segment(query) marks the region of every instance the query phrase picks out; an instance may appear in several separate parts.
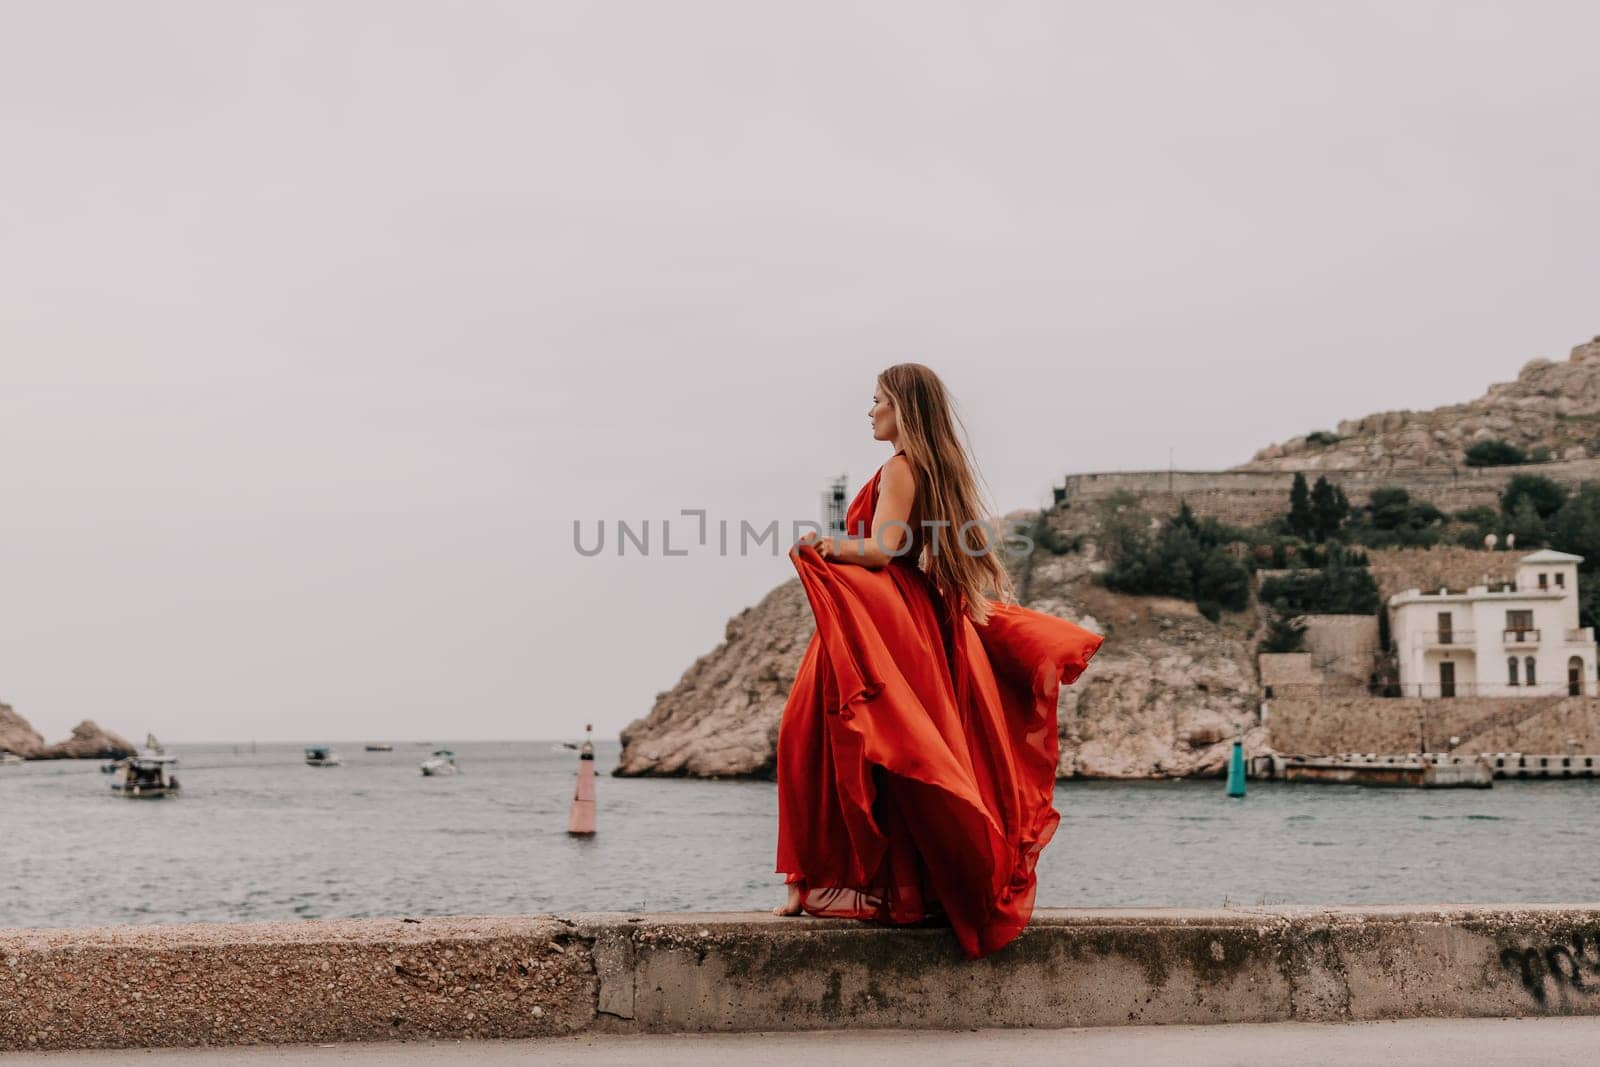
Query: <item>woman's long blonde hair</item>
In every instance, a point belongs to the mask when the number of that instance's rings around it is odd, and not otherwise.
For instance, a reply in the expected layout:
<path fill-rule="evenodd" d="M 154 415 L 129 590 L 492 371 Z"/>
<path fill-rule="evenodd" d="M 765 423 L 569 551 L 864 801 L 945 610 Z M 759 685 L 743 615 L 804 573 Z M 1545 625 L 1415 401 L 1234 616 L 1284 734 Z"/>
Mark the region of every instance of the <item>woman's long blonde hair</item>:
<path fill-rule="evenodd" d="M 918 363 L 897 363 L 879 373 L 877 387 L 892 401 L 899 429 L 899 442 L 914 470 L 915 492 L 912 521 L 921 547 L 919 562 L 938 592 L 976 623 L 987 622 L 989 598 L 1015 604 L 1015 589 L 1002 561 L 991 515 L 983 506 L 974 465 L 961 441 L 968 436 L 941 380 L 930 368 Z M 938 551 L 934 553 L 931 543 L 937 531 Z M 925 524 L 942 521 L 948 525 L 931 527 Z"/>

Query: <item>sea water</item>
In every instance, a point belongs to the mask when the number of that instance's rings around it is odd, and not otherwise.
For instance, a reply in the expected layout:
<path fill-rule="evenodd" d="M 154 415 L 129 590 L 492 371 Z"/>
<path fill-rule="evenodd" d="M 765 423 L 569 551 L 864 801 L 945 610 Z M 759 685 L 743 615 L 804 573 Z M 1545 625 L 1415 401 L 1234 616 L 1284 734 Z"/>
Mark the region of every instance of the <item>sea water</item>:
<path fill-rule="evenodd" d="M 615 910 L 744 910 L 770 907 L 782 898 L 781 877 L 773 873 L 777 798 L 771 781 L 612 778 L 618 744 L 598 742 L 598 834 L 586 839 L 564 833 L 577 767 L 576 753 L 549 742 L 435 744 L 368 753 L 358 744 L 335 745 L 346 761 L 336 768 L 308 768 L 300 745 L 169 746 L 180 758 L 181 797 L 145 801 L 114 796 L 94 760 L 0 766 L 0 927 Z M 1497 782 L 1492 790 L 1417 790 L 1252 782 L 1247 799 L 1229 799 L 1218 781 L 1058 783 L 1056 797 L 1064 820 L 1038 866 L 1040 906 L 1171 906 L 1600 900 L 1599 782 Z M 433 747 L 453 747 L 461 775 L 426 779 L 417 768 Z"/>

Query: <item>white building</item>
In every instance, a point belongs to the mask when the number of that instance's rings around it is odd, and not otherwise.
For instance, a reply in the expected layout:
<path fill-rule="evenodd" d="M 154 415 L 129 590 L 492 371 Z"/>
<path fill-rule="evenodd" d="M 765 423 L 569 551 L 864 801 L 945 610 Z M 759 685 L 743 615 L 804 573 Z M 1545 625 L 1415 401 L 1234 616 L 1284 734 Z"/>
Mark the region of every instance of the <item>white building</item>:
<path fill-rule="evenodd" d="M 1403 695 L 1429 697 L 1472 696 L 1597 695 L 1596 650 L 1593 628 L 1579 626 L 1577 567 L 1584 557 L 1546 549 L 1521 557 L 1512 583 L 1471 587 L 1464 592 L 1408 590 L 1390 597 L 1388 604 L 1391 638 L 1396 649 Z"/>

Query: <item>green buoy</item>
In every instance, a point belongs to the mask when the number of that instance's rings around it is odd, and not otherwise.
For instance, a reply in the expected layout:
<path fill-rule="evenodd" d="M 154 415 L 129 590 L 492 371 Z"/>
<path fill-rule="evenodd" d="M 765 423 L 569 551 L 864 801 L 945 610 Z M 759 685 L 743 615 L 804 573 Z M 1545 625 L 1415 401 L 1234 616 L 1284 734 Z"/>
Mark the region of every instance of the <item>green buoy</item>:
<path fill-rule="evenodd" d="M 1241 740 L 1236 739 L 1233 743 L 1229 764 L 1227 787 L 1227 797 L 1244 798 L 1246 794 L 1246 783 L 1244 754 Z"/>

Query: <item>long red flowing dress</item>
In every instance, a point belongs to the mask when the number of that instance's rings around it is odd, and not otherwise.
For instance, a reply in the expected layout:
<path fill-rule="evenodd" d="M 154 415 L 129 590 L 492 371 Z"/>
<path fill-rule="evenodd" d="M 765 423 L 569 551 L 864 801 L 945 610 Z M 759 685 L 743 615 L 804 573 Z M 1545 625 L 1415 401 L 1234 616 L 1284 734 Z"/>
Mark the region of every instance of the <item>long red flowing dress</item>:
<path fill-rule="evenodd" d="M 916 546 L 879 570 L 825 560 L 811 544 L 790 551 L 817 624 L 783 711 L 777 748 L 778 828 L 776 870 L 801 889 L 802 908 L 810 915 L 906 924 L 944 915 L 969 960 L 992 954 L 1018 935 L 1032 916 L 1036 887 L 1035 864 L 1060 820 L 1052 801 L 1058 759 L 1057 704 L 1059 686 L 1077 680 L 1104 637 L 1059 617 L 991 600 L 989 620 L 981 626 L 951 609 L 916 562 Z M 848 536 L 870 536 L 882 468 L 854 497 L 845 517 Z"/>

